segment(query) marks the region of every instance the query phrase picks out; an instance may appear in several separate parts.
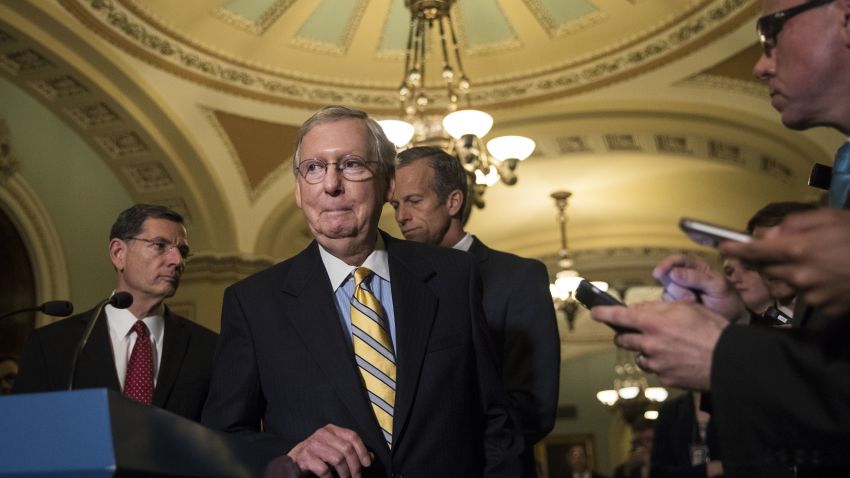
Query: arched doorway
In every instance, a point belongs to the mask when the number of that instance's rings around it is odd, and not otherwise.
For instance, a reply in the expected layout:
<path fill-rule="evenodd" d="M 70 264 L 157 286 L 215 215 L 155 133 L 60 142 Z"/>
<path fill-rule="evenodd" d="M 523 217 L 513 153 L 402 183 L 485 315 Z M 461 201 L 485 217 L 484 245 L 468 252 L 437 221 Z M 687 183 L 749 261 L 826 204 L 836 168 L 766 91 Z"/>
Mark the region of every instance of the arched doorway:
<path fill-rule="evenodd" d="M 29 252 L 18 229 L 6 213 L 0 208 L 0 272 L 0 314 L 17 309 L 36 305 L 37 299 L 35 276 Z M 35 325 L 35 313 L 25 313 L 4 319 L 0 324 L 0 356 L 11 354 L 20 355 L 22 349 Z"/>

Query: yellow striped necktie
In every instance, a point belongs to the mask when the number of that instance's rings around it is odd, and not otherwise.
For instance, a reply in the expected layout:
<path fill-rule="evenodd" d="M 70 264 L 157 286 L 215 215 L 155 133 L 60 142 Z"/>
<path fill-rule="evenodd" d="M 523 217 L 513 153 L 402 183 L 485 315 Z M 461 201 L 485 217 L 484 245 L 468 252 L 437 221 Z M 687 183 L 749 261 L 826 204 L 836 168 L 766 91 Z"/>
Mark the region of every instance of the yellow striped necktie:
<path fill-rule="evenodd" d="M 360 267 L 354 270 L 355 287 L 350 309 L 352 329 L 352 337 L 356 361 L 377 420 L 388 446 L 392 447 L 392 431 L 396 381 L 396 364 L 387 324 L 385 312 L 379 301 L 368 288 L 366 281 L 373 273 L 368 268 Z"/>

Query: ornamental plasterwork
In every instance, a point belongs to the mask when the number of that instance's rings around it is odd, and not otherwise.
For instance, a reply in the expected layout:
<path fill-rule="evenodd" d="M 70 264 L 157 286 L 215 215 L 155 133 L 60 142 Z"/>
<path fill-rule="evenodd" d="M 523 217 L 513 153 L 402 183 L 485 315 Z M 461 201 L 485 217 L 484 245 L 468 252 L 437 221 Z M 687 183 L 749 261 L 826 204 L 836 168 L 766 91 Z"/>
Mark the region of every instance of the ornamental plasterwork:
<path fill-rule="evenodd" d="M 88 104 L 66 108 L 65 111 L 81 128 L 86 129 L 104 126 L 120 122 L 121 119 L 116 112 L 111 109 L 105 102 L 95 102 L 97 103 Z"/>
<path fill-rule="evenodd" d="M 123 168 L 130 181 L 138 192 L 144 193 L 148 193 L 171 189 L 175 188 L 175 183 L 163 165 L 156 163 L 147 163 Z"/>
<path fill-rule="evenodd" d="M 495 54 L 505 51 L 522 47 L 522 43 L 518 38 L 516 33 L 508 18 L 505 14 L 499 2 L 493 2 L 510 31 L 510 36 L 504 40 L 486 43 L 473 46 L 468 40 L 464 25 L 474 25 L 475 21 L 469 22 L 464 21 L 463 10 L 458 4 L 455 8 L 455 17 L 453 21 L 460 48 L 462 48 L 463 55 L 474 56 L 481 56 Z"/>
<path fill-rule="evenodd" d="M 296 0 L 276 0 L 273 5 L 269 6 L 260 16 L 255 22 L 233 12 L 225 7 L 218 7 L 213 9 L 211 13 L 229 25 L 259 36 L 263 34 Z"/>
<path fill-rule="evenodd" d="M 395 112 L 397 105 L 395 77 L 373 86 L 332 84 L 326 79 L 308 78 L 303 74 L 260 71 L 217 54 L 152 30 L 148 23 L 117 3 L 109 0 L 61 0 L 62 4 L 85 23 L 103 34 L 117 45 L 175 74 L 199 81 L 210 86 L 258 99 L 301 107 L 311 107 L 331 103 L 346 103 L 379 112 Z M 523 73 L 523 78 L 500 78 L 498 83 L 479 78 L 471 93 L 473 103 L 477 105 L 506 106 L 573 94 L 601 86 L 659 65 L 675 56 L 685 54 L 697 45 L 736 27 L 755 13 L 757 6 L 751 0 L 715 0 L 683 22 L 629 45 L 588 58 L 582 58 L 583 63 L 570 62 L 548 68 L 546 72 Z"/>
<path fill-rule="evenodd" d="M 526 5 L 538 21 L 544 28 L 551 37 L 557 37 L 565 34 L 572 33 L 582 30 L 607 19 L 607 15 L 605 12 L 598 10 L 587 14 L 568 22 L 558 24 L 547 9 L 543 5 L 540 0 L 523 0 Z"/>
<path fill-rule="evenodd" d="M 69 74 L 65 74 L 60 76 L 48 79 L 31 81 L 30 86 L 49 100 L 66 99 L 89 94 L 89 90 L 78 80 Z"/>
<path fill-rule="evenodd" d="M 0 120 L 0 185 L 2 185 L 12 176 L 20 170 L 20 163 L 14 156 L 11 151 L 11 144 L 9 130 L 4 120 Z"/>
<path fill-rule="evenodd" d="M 700 74 L 678 82 L 673 86 L 676 86 L 717 89 L 725 91 L 732 91 L 761 99 L 767 98 L 769 94 L 769 89 L 765 84 L 717 75 L 705 74 Z"/>

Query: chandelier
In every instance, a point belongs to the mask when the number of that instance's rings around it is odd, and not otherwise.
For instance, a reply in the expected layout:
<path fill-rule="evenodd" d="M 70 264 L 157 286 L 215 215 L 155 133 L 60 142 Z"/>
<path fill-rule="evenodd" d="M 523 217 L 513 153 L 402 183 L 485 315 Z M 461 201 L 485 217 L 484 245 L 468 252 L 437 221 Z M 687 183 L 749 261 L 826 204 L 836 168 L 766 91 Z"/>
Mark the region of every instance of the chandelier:
<path fill-rule="evenodd" d="M 570 331 L 574 330 L 574 323 L 579 304 L 574 296 L 579 283 L 584 279 L 573 267 L 573 261 L 567 245 L 566 225 L 567 221 L 566 210 L 568 199 L 572 194 L 567 191 L 555 191 L 549 196 L 554 199 L 558 213 L 558 220 L 560 228 L 561 245 L 558 256 L 558 271 L 555 276 L 555 280 L 549 287 L 556 309 L 564 314 Z M 600 281 L 593 281 L 592 284 L 605 292 L 608 288 L 608 283 Z"/>
<path fill-rule="evenodd" d="M 634 362 L 633 354 L 623 349 L 617 348 L 617 359 L 615 367 L 614 389 L 600 390 L 596 395 L 597 399 L 603 404 L 620 410 L 625 421 L 630 424 L 640 417 L 655 420 L 658 415 L 658 404 L 664 401 L 668 396 L 668 391 L 662 387 L 649 387 L 646 378 Z"/>
<path fill-rule="evenodd" d="M 535 147 L 535 141 L 522 136 L 503 136 L 491 139 L 485 145 L 483 139 L 493 126 L 493 117 L 485 112 L 472 109 L 469 94 L 471 83 L 464 70 L 450 9 L 456 0 L 404 0 L 411 14 L 402 82 L 398 90 L 402 120 L 383 120 L 379 122 L 388 138 L 399 148 L 428 145 L 441 147 L 459 159 L 469 175 L 468 208 L 472 205 L 482 209 L 485 204 L 482 197 L 486 189 L 500 181 L 507 185 L 514 185 L 518 179 L 515 173 L 518 162 L 531 155 Z M 428 54 L 439 50 L 441 63 L 428 61 Z M 432 66 L 439 71 L 439 81 L 436 74 L 428 75 Z M 438 109 L 445 111 L 445 115 L 435 112 L 435 105 L 441 105 Z"/>

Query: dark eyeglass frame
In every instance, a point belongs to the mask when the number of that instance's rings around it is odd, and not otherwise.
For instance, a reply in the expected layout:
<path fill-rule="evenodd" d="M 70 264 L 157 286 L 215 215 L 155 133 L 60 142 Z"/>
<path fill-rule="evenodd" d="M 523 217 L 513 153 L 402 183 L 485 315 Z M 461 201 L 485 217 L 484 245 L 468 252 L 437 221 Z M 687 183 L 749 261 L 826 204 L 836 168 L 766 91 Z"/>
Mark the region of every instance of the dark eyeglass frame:
<path fill-rule="evenodd" d="M 317 159 L 310 159 L 302 160 L 295 168 L 296 172 L 309 184 L 317 184 L 324 180 L 329 167 L 333 166 L 346 180 L 356 182 L 368 181 L 374 177 L 376 171 L 369 165 L 381 163 L 376 160 L 367 160 L 358 156 L 346 156 L 335 162 L 327 162 Z M 363 164 L 365 168 L 369 173 L 368 176 L 353 178 L 346 175 L 345 163 L 351 161 L 355 161 Z M 314 181 L 307 178 L 308 172 L 304 170 L 304 165 L 318 164 L 323 166 L 323 171 L 320 177 Z"/>
<path fill-rule="evenodd" d="M 159 255 L 164 255 L 176 248 L 184 263 L 188 262 L 192 256 L 189 246 L 185 244 L 174 244 L 162 239 L 149 239 L 136 236 L 125 239 L 128 240 L 133 240 L 145 242 L 153 246 L 158 256 Z"/>
<path fill-rule="evenodd" d="M 777 37 L 786 22 L 795 16 L 806 11 L 831 3 L 835 0 L 811 0 L 811 1 L 777 12 L 760 17 L 757 21 L 756 27 L 760 43 L 765 54 L 769 55 L 771 50 L 777 45 Z"/>

